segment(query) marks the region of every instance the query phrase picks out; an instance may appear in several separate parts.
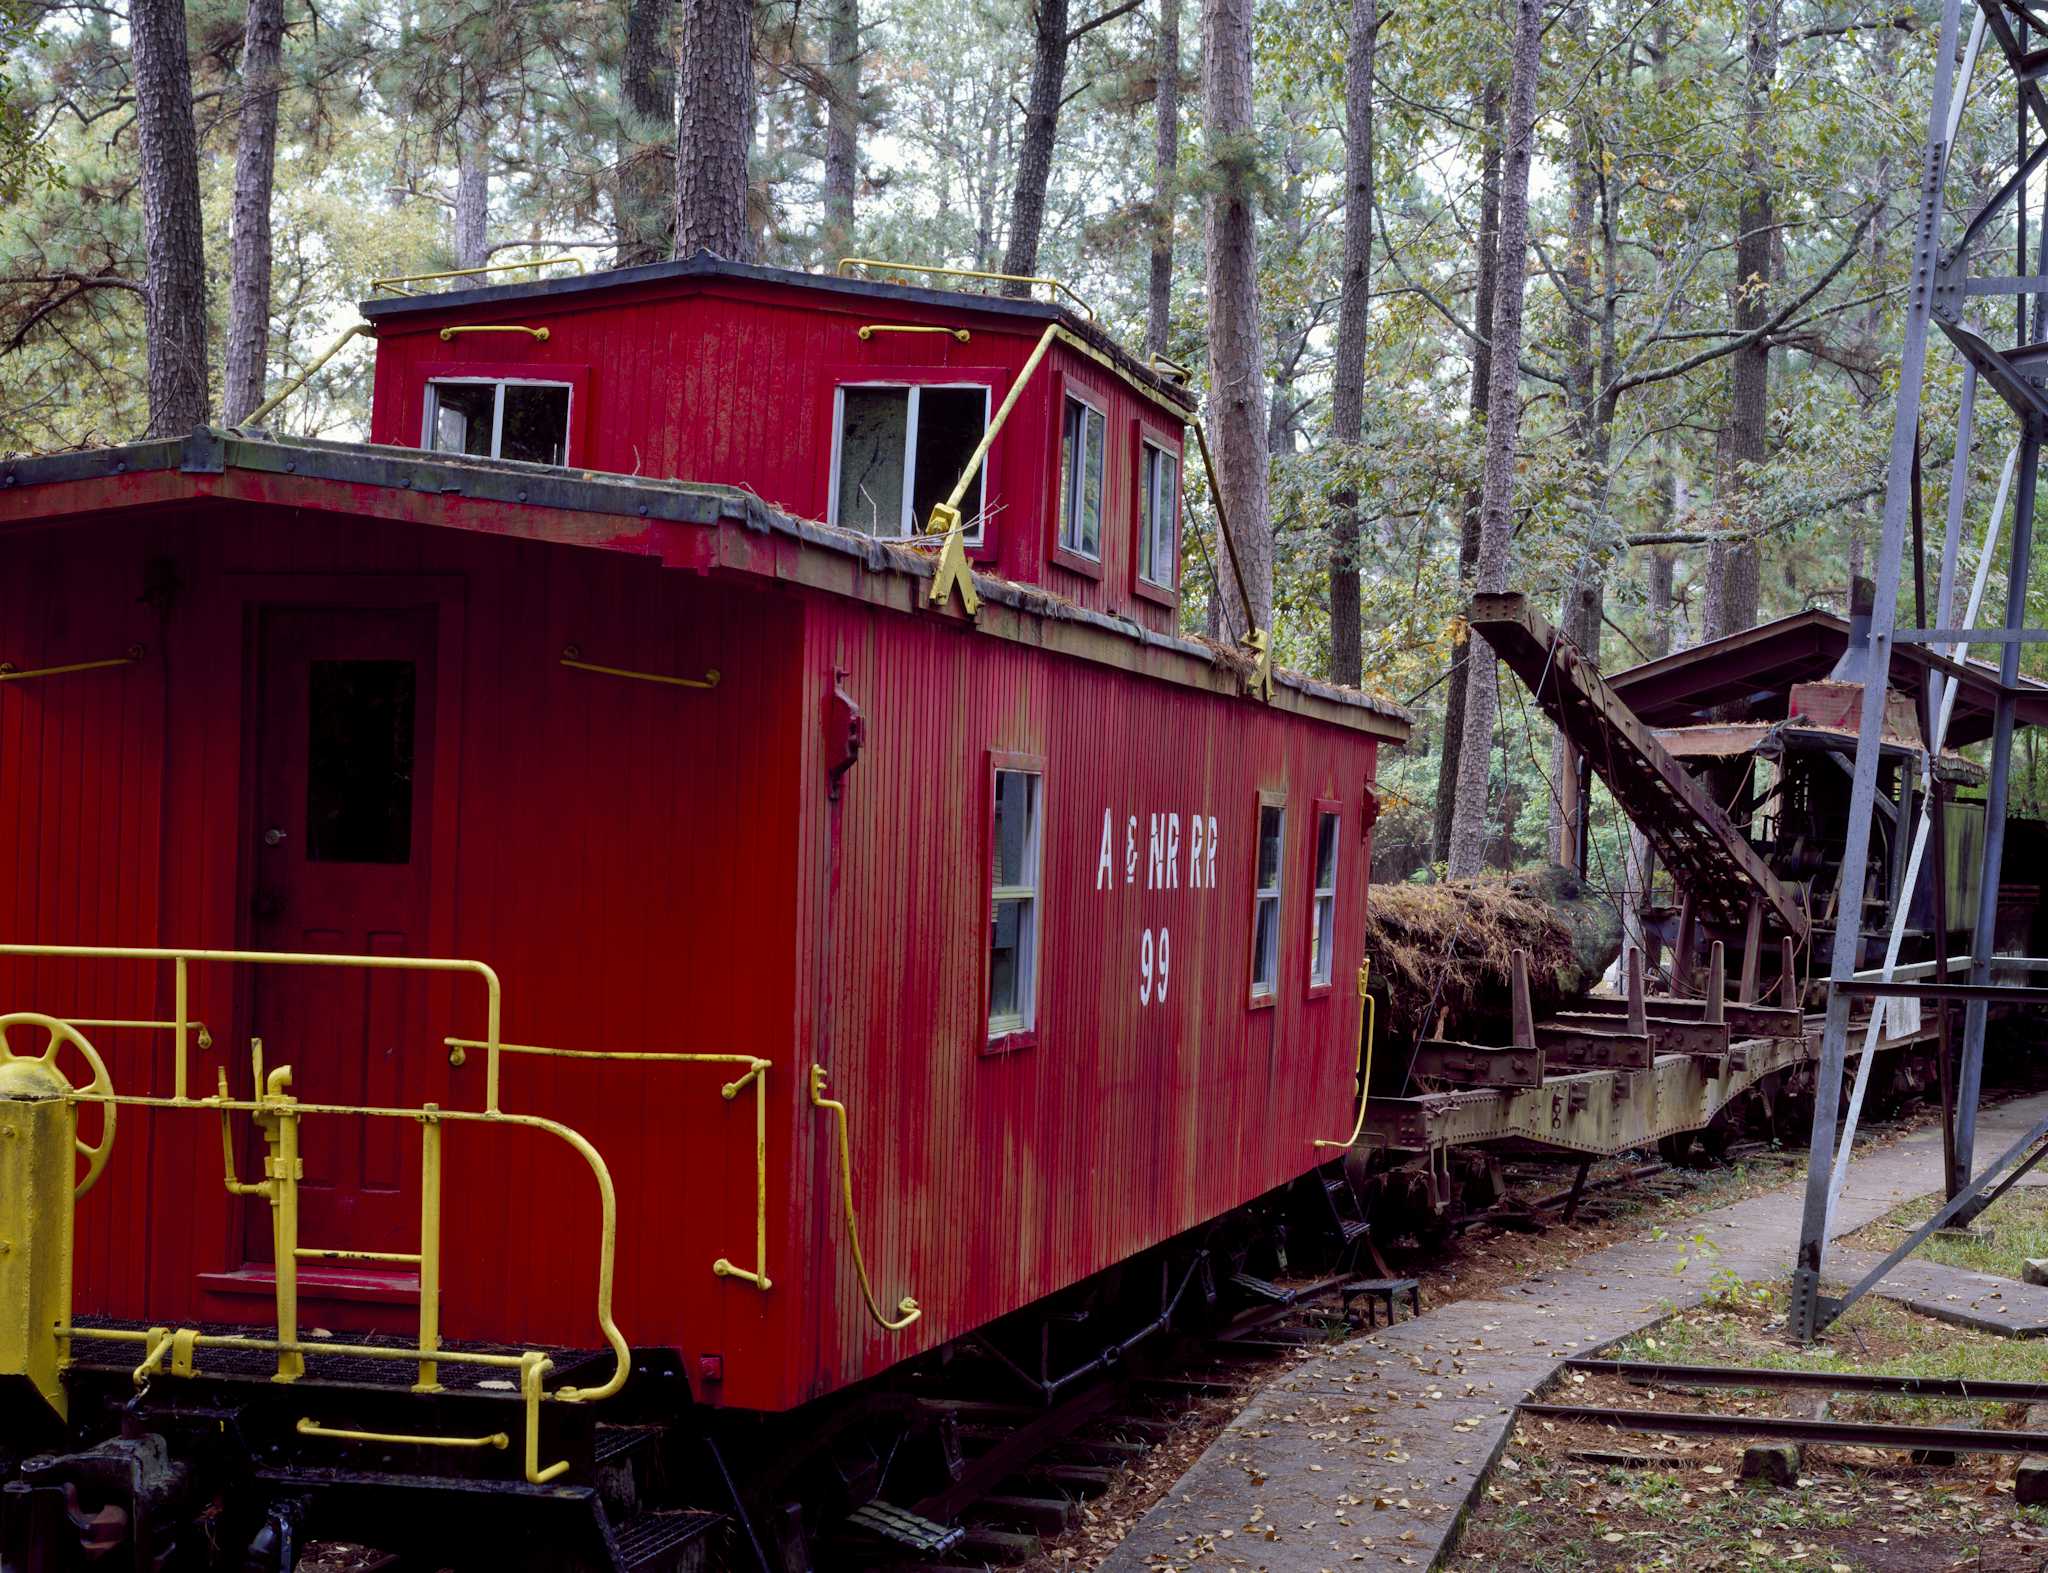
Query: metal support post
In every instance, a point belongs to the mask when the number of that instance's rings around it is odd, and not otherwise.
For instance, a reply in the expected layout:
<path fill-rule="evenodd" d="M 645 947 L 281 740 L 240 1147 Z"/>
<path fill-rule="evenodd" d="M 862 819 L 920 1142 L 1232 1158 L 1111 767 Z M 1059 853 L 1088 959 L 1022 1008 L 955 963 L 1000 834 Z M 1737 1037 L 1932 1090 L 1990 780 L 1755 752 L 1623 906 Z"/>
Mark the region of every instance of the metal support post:
<path fill-rule="evenodd" d="M 1850 810 L 1838 890 L 1831 977 L 1836 984 L 1850 979 L 1860 963 L 1861 920 L 1900 576 L 1900 562 L 1911 499 L 1927 346 L 1933 306 L 1943 178 L 1947 157 L 1947 123 L 1959 20 L 1959 0 L 1944 0 L 1937 53 L 1935 89 L 1929 109 L 1910 291 L 1871 618 L 1860 668 L 1864 676 Z M 1802 1342 L 1813 1338 L 1821 1325 L 1820 1284 L 1843 1073 L 1848 1043 L 1850 999 L 1837 988 L 1830 990 L 1825 1017 L 1810 1144 L 1811 1158 L 1789 1312 L 1790 1332 Z"/>

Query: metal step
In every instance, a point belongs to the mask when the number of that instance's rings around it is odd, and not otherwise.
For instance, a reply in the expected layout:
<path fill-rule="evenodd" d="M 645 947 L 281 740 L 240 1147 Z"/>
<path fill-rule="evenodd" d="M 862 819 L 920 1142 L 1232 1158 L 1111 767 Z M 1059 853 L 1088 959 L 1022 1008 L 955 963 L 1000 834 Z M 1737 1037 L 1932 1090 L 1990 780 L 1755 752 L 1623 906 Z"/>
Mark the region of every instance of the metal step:
<path fill-rule="evenodd" d="M 649 1510 L 613 1531 L 619 1567 L 627 1573 L 695 1573 L 712 1565 L 712 1553 L 722 1538 L 720 1532 L 727 1521 L 724 1514 L 692 1509 Z"/>
<path fill-rule="evenodd" d="M 931 1554 L 943 1554 L 959 1544 L 966 1532 L 959 1528 L 940 1524 L 877 1498 L 848 1515 L 846 1523 L 878 1538 L 913 1551 Z"/>

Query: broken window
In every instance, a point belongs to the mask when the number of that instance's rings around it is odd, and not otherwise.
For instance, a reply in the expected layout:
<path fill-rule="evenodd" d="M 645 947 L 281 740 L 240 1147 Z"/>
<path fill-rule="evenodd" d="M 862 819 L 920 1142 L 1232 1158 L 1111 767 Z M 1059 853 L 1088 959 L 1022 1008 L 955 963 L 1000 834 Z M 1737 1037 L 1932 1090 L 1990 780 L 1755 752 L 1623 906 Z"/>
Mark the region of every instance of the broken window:
<path fill-rule="evenodd" d="M 935 505 L 947 501 L 982 439 L 988 421 L 988 389 L 984 386 L 890 386 L 852 385 L 839 388 L 837 447 L 832 522 L 875 536 L 902 537 L 922 532 Z M 978 467 L 959 504 L 969 540 L 980 541 L 984 472 Z"/>
<path fill-rule="evenodd" d="M 424 446 L 435 451 L 558 465 L 566 464 L 571 388 L 564 383 L 467 380 L 433 380 L 427 387 Z"/>

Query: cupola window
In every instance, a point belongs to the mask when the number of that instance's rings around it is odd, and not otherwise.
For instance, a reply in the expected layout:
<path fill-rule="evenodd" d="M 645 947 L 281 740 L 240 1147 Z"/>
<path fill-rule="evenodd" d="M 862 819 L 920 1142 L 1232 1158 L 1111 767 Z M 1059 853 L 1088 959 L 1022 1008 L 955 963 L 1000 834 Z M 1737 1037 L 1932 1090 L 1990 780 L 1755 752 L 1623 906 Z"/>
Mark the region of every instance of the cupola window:
<path fill-rule="evenodd" d="M 935 505 L 947 501 L 987 428 L 989 391 L 986 386 L 848 385 L 838 388 L 832 520 L 835 524 L 879 537 L 905 537 L 923 532 Z M 982 471 L 978 469 L 959 505 L 970 540 L 979 541 L 982 506 Z"/>
<path fill-rule="evenodd" d="M 1101 524 L 1104 483 L 1106 419 L 1103 412 L 1070 394 L 1065 397 L 1062 429 L 1061 486 L 1059 509 L 1059 545 L 1066 550 L 1094 560 L 1101 557 Z"/>
<path fill-rule="evenodd" d="M 453 379 L 428 383 L 423 446 L 434 451 L 557 465 L 566 464 L 571 392 L 570 385 L 542 382 Z"/>

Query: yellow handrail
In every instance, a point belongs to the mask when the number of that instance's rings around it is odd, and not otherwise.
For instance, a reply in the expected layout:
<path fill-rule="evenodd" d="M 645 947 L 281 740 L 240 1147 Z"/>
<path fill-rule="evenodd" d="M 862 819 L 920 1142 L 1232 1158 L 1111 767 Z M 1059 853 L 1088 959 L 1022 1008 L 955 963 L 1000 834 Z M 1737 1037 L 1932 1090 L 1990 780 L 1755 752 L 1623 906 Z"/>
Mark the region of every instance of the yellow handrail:
<path fill-rule="evenodd" d="M 482 333 L 519 333 L 528 335 L 537 342 L 546 342 L 550 337 L 550 329 L 545 326 L 537 327 L 513 324 L 461 324 L 445 326 L 439 330 L 439 338 L 444 342 L 450 341 L 459 334 Z"/>
<path fill-rule="evenodd" d="M 536 1045 L 503 1043 L 498 1046 L 503 1053 L 568 1059 L 693 1064 L 731 1064 L 747 1067 L 742 1075 L 721 1087 L 721 1096 L 730 1102 L 751 1084 L 755 1088 L 756 1142 L 756 1268 L 743 1269 L 723 1256 L 714 1261 L 711 1269 L 715 1276 L 740 1278 L 767 1292 L 773 1286 L 767 1272 L 766 1257 L 767 1224 L 766 1075 L 773 1062 L 749 1054 L 595 1050 L 578 1050 Z M 471 1039 L 444 1038 L 453 1066 L 462 1064 L 465 1051 L 486 1046 Z"/>
<path fill-rule="evenodd" d="M 982 270 L 863 257 L 841 257 L 837 270 L 841 276 L 850 276 L 849 269 L 861 268 L 975 279 L 985 281 L 1045 286 L 1068 299 L 1092 321 L 1096 317 L 1093 308 L 1061 280 L 1048 276 L 1019 275 Z"/>
<path fill-rule="evenodd" d="M 812 1105 L 836 1116 L 843 1211 L 860 1286 L 868 1308 L 875 1321 L 889 1331 L 900 1331 L 918 1320 L 923 1313 L 916 1300 L 907 1294 L 897 1303 L 897 1317 L 893 1320 L 882 1311 L 875 1295 L 859 1241 L 851 1178 L 850 1143 L 848 1133 L 848 1112 L 843 1102 L 822 1096 L 828 1073 L 823 1066 L 813 1064 L 810 1076 L 810 1094 Z"/>
<path fill-rule="evenodd" d="M 708 669 L 700 679 L 621 668 L 589 662 L 582 659 L 579 645 L 571 644 L 564 647 L 560 665 L 571 669 L 664 685 L 707 690 L 716 688 L 722 679 L 720 669 Z"/>
<path fill-rule="evenodd" d="M 300 389 L 336 354 L 355 337 L 372 333 L 373 329 L 369 323 L 357 323 L 344 330 L 315 360 L 274 395 L 241 419 L 236 429 L 254 426 Z"/>
<path fill-rule="evenodd" d="M 415 292 L 402 288 L 409 284 L 435 282 L 453 278 L 482 276 L 502 271 L 535 269 L 555 265 L 570 265 L 579 273 L 587 271 L 581 258 L 568 254 L 516 262 L 490 264 L 432 272 L 374 278 L 367 284 L 371 290 L 412 296 Z"/>
<path fill-rule="evenodd" d="M 334 1440 L 392 1445 L 422 1446 L 461 1449 L 508 1449 L 511 1442 L 507 1433 L 498 1432 L 483 1436 L 455 1437 L 361 1431 L 323 1426 L 310 1417 L 302 1417 L 295 1426 L 297 1434 Z"/>
<path fill-rule="evenodd" d="M 132 644 L 121 657 L 84 661 L 26 670 L 16 669 L 11 662 L 0 661 L 0 683 L 17 682 L 129 665 L 140 661 L 144 653 L 144 646 Z"/>
<path fill-rule="evenodd" d="M 939 334 L 949 335 L 960 343 L 971 342 L 971 331 L 964 328 L 950 328 L 940 325 L 894 324 L 864 324 L 857 329 L 857 337 L 863 341 L 869 341 L 878 333 Z"/>
<path fill-rule="evenodd" d="M 1342 1141 L 1314 1140 L 1314 1148 L 1340 1147 L 1349 1148 L 1355 1145 L 1362 1133 L 1368 1104 L 1373 1045 L 1376 1028 L 1376 1003 L 1368 992 L 1370 961 L 1361 961 L 1357 977 L 1361 1003 L 1361 1046 L 1358 1072 L 1359 1086 L 1359 1103 L 1356 1123 L 1350 1136 Z"/>
<path fill-rule="evenodd" d="M 188 964 L 195 961 L 235 964 L 349 967 L 383 970 L 466 972 L 482 977 L 487 989 L 487 1034 L 483 1046 L 488 1050 L 485 1113 L 498 1112 L 499 1046 L 502 988 L 495 971 L 483 962 L 465 959 L 335 954 L 327 953 L 66 945 L 0 944 L 0 956 L 169 961 L 175 964 L 174 1083 L 175 1107 L 188 1102 L 187 1032 L 194 1024 L 187 1014 Z"/>

